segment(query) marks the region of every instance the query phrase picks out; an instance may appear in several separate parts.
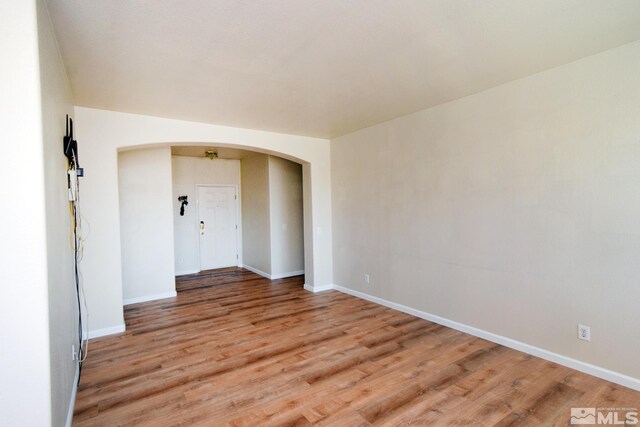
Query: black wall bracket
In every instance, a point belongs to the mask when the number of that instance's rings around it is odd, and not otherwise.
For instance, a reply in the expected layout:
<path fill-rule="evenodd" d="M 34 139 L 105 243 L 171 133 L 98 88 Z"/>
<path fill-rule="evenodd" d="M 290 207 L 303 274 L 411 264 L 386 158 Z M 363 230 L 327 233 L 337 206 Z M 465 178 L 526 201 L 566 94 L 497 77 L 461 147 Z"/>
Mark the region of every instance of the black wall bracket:
<path fill-rule="evenodd" d="M 182 196 L 179 196 L 177 200 L 181 202 L 180 212 L 180 216 L 184 216 L 184 214 L 185 206 L 188 205 L 188 196 L 186 195 Z"/>
<path fill-rule="evenodd" d="M 67 158 L 69 165 L 71 169 L 75 169 L 78 177 L 82 177 L 84 174 L 83 168 L 79 167 L 78 152 L 78 146 L 77 141 L 73 139 L 73 121 L 67 114 L 66 119 L 66 134 L 63 138 L 63 153 Z"/>

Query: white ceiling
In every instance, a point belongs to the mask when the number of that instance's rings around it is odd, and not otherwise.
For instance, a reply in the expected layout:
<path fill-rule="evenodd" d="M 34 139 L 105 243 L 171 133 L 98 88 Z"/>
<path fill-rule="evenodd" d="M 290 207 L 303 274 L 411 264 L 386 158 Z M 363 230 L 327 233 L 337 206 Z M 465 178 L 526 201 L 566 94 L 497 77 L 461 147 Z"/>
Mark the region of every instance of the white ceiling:
<path fill-rule="evenodd" d="M 640 38 L 640 0 L 220 0 L 48 0 L 48 6 L 77 105 L 310 136 L 333 137 L 470 94 L 584 57 Z"/>

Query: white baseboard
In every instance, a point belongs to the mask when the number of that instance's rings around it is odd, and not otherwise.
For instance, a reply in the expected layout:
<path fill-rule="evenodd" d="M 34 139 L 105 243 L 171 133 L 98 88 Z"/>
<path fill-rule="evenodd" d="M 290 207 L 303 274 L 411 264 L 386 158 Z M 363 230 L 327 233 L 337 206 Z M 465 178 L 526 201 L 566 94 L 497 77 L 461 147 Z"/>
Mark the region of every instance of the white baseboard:
<path fill-rule="evenodd" d="M 76 370 L 72 386 L 72 388 L 67 416 L 65 424 L 65 427 L 71 427 L 72 423 L 73 416 L 76 398 L 77 391 L 77 387 L 80 371 L 78 364 L 75 364 Z"/>
<path fill-rule="evenodd" d="M 335 285 L 331 284 L 319 285 L 311 285 L 305 284 L 304 287 L 305 290 L 315 293 L 321 292 L 334 289 L 336 288 Z"/>
<path fill-rule="evenodd" d="M 271 280 L 272 279 L 271 275 L 256 268 L 246 265 L 241 265 L 240 267 L 246 269 Z"/>
<path fill-rule="evenodd" d="M 333 285 L 333 289 L 363 299 L 451 328 L 531 355 L 598 377 L 635 390 L 640 391 L 640 379 L 636 378 L 601 367 L 584 362 L 496 334 L 477 328 L 409 307 L 367 294 L 337 285 Z M 318 292 L 308 288 L 305 284 L 305 289 Z"/>
<path fill-rule="evenodd" d="M 177 291 L 172 291 L 164 293 L 160 294 L 150 295 L 140 297 L 125 299 L 123 301 L 123 305 L 127 305 L 156 300 L 175 297 L 177 296 Z"/>
<path fill-rule="evenodd" d="M 271 274 L 271 279 L 273 280 L 285 278 L 302 275 L 304 274 L 304 270 L 300 270 L 298 271 L 294 271 L 283 273 L 272 275 Z"/>
<path fill-rule="evenodd" d="M 244 268 L 255 273 L 271 280 L 273 280 L 302 275 L 304 274 L 304 270 L 293 271 L 284 273 L 275 274 L 273 275 L 265 272 L 253 267 L 246 265 L 239 264 L 239 268 Z"/>
<path fill-rule="evenodd" d="M 88 339 L 92 339 L 105 336 L 125 332 L 126 328 L 124 324 L 116 326 L 88 331 Z"/>
<path fill-rule="evenodd" d="M 188 270 L 177 272 L 176 271 L 175 276 L 179 276 L 195 274 L 200 272 L 200 270 L 195 269 L 193 270 Z"/>

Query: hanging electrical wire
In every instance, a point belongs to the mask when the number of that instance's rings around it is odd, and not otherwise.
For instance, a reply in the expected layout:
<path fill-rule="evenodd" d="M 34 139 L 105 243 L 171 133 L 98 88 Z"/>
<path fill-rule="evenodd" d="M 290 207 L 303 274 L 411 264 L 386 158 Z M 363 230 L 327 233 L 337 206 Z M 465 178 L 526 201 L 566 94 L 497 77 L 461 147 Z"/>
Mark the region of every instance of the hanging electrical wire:
<path fill-rule="evenodd" d="M 69 183 L 71 220 L 72 224 L 72 247 L 74 259 L 74 276 L 76 295 L 78 314 L 78 352 L 82 353 L 83 334 L 81 308 L 79 276 L 78 269 L 78 245 L 77 207 L 73 189 L 72 188 L 77 185 L 77 177 L 73 170 L 73 164 L 70 164 L 68 169 Z M 82 365 L 83 364 L 79 363 L 79 369 L 81 373 Z M 80 375 L 79 374 L 78 381 L 79 382 Z"/>
<path fill-rule="evenodd" d="M 70 243 L 74 259 L 74 277 L 78 317 L 78 352 L 73 354 L 79 364 L 78 384 L 79 384 L 82 371 L 82 365 L 88 354 L 88 328 L 89 318 L 80 265 L 84 252 L 84 243 L 89 233 L 84 234 L 83 223 L 87 222 L 84 218 L 81 211 L 79 177 L 84 176 L 84 170 L 79 166 L 78 155 L 78 145 L 73 136 L 73 121 L 67 114 L 66 121 L 66 134 L 63 138 L 63 152 L 67 160 L 67 176 L 69 208 L 71 219 Z"/>
<path fill-rule="evenodd" d="M 86 296 L 83 285 L 84 281 L 82 275 L 81 268 L 81 264 L 84 254 L 84 244 L 90 232 L 84 233 L 83 225 L 86 223 L 90 228 L 88 221 L 83 217 L 81 209 L 79 180 L 76 184 L 76 199 L 74 203 L 75 207 L 75 226 L 78 244 L 75 257 L 76 261 L 75 263 L 77 273 L 78 295 L 81 299 L 84 310 L 84 322 L 82 322 L 82 308 L 78 306 L 79 314 L 79 323 L 85 325 L 86 331 L 81 328 L 80 335 L 81 345 L 79 349 L 78 360 L 81 365 L 87 357 L 89 344 L 88 338 L 89 322 L 89 315 L 86 300 Z M 78 176 L 76 173 L 76 180 L 78 180 Z"/>

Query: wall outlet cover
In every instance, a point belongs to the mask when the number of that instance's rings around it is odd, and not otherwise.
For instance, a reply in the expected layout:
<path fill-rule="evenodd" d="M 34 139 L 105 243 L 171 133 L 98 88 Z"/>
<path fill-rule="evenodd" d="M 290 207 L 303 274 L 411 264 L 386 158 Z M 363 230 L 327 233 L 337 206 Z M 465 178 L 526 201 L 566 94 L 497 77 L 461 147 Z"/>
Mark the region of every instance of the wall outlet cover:
<path fill-rule="evenodd" d="M 590 342 L 591 341 L 590 334 L 590 327 L 584 325 L 578 324 L 578 339 Z"/>

